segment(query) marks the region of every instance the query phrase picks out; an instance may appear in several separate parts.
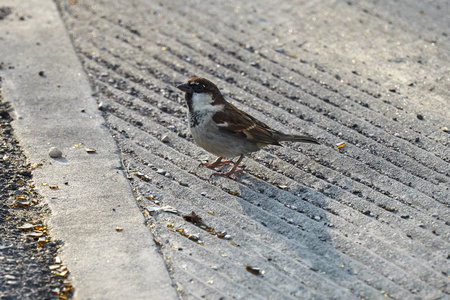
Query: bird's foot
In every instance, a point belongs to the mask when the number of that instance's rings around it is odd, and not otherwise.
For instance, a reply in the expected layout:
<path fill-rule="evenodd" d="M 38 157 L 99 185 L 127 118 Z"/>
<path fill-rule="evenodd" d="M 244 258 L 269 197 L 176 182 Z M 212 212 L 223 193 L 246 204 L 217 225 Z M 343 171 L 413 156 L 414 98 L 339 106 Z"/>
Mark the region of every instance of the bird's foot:
<path fill-rule="evenodd" d="M 238 160 L 231 169 L 230 171 L 223 173 L 216 172 L 211 175 L 220 176 L 229 176 L 233 174 L 243 173 L 243 170 L 241 169 L 237 169 L 242 160 L 244 156 L 242 154 Z"/>
<path fill-rule="evenodd" d="M 234 164 L 233 162 L 228 160 L 222 161 L 223 157 L 217 157 L 219 158 L 215 161 L 211 163 L 202 163 L 200 164 L 206 167 L 211 168 L 219 165 L 226 164 Z"/>

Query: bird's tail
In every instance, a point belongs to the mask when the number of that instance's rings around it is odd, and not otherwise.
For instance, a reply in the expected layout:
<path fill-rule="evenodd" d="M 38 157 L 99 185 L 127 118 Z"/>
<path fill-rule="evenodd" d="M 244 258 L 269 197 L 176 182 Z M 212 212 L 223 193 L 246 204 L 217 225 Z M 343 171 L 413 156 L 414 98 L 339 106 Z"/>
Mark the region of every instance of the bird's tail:
<path fill-rule="evenodd" d="M 287 134 L 279 133 L 277 137 L 278 142 L 285 141 L 301 142 L 306 143 L 320 144 L 316 139 L 308 136 L 293 135 Z"/>

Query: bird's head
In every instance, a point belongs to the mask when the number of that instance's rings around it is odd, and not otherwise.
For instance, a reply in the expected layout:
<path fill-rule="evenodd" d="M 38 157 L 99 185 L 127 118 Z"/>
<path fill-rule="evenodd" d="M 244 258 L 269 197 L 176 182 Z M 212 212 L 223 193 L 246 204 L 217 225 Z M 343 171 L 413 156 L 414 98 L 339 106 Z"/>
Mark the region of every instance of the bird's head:
<path fill-rule="evenodd" d="M 179 85 L 176 87 L 185 93 L 185 97 L 190 111 L 213 110 L 217 109 L 213 106 L 222 105 L 226 102 L 222 95 L 220 91 L 215 84 L 205 78 L 195 77 L 188 80 L 188 82 Z"/>

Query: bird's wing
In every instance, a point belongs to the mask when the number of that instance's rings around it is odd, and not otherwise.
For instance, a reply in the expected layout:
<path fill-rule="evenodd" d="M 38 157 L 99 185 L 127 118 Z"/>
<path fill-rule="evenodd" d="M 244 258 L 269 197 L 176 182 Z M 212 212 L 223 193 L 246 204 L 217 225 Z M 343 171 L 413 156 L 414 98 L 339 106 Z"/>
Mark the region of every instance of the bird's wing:
<path fill-rule="evenodd" d="M 214 113 L 213 120 L 220 129 L 230 131 L 256 143 L 280 145 L 274 137 L 274 130 L 265 124 L 246 113 L 240 110 L 231 104 L 227 103 L 222 111 Z"/>

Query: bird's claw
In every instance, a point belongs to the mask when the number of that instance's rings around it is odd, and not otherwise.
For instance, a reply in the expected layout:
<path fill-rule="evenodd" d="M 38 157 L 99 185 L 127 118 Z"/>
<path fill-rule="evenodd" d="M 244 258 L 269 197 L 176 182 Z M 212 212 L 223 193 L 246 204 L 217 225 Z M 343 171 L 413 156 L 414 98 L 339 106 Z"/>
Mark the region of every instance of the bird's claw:
<path fill-rule="evenodd" d="M 200 165 L 210 168 L 220 165 L 225 164 L 235 164 L 231 161 L 227 160 L 223 161 L 223 157 L 218 157 L 217 160 L 211 163 L 200 163 Z"/>

